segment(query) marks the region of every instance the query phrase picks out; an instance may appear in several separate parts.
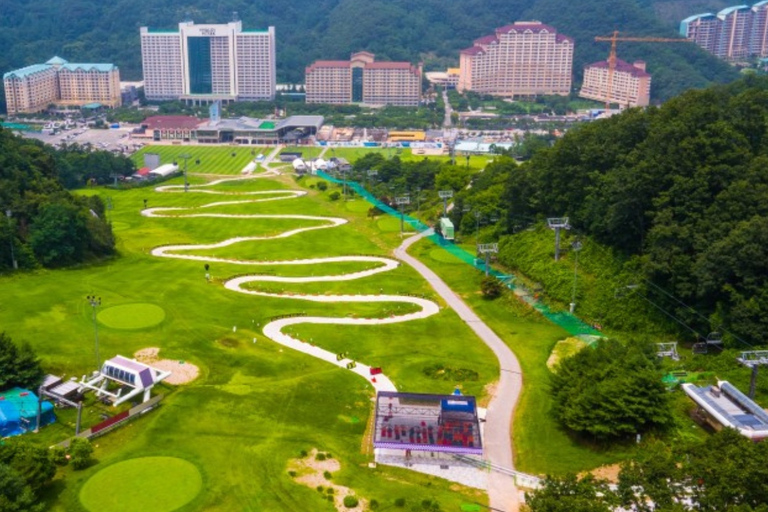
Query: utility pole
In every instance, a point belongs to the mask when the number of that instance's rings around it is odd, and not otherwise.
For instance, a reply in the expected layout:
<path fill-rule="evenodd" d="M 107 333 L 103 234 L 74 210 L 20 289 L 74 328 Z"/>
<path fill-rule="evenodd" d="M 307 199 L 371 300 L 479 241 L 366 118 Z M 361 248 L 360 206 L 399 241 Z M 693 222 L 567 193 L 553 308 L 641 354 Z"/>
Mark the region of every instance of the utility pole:
<path fill-rule="evenodd" d="M 13 269 L 18 271 L 18 263 L 15 257 L 14 246 L 13 242 L 14 234 L 13 225 L 11 220 L 13 213 L 11 209 L 7 209 L 5 213 L 8 220 L 9 233 L 10 249 Z"/>
<path fill-rule="evenodd" d="M 453 197 L 453 191 L 451 190 L 442 190 L 438 192 L 439 197 L 443 200 L 444 207 L 443 216 L 447 217 L 447 200 Z"/>
<path fill-rule="evenodd" d="M 490 244 L 477 244 L 477 250 L 479 254 L 485 256 L 485 275 L 489 277 L 490 261 L 490 254 L 494 253 L 498 253 L 498 243 L 492 243 Z"/>
<path fill-rule="evenodd" d="M 184 180 L 184 191 L 187 193 L 189 188 L 187 172 L 188 168 L 188 159 L 192 157 L 193 156 L 188 153 L 184 153 L 179 155 L 179 159 L 180 158 L 184 160 L 184 168 L 183 172 Z"/>
<path fill-rule="evenodd" d="M 482 216 L 482 214 L 479 210 L 475 210 L 473 214 L 476 220 L 476 242 L 477 242 L 479 234 L 479 221 Z"/>
<path fill-rule="evenodd" d="M 570 229 L 569 220 L 568 216 L 563 218 L 548 218 L 547 223 L 549 228 L 555 230 L 555 261 L 559 261 L 560 239 L 560 229 Z"/>
<path fill-rule="evenodd" d="M 101 298 L 94 295 L 88 295 L 87 299 L 89 303 L 92 308 L 92 318 L 94 327 L 95 345 L 95 354 L 97 363 L 96 370 L 99 371 L 101 366 L 99 353 L 99 349 L 97 321 L 97 315 L 96 313 L 97 309 L 101 304 Z"/>
<path fill-rule="evenodd" d="M 736 358 L 738 362 L 747 367 L 752 368 L 749 393 L 749 399 L 754 399 L 756 389 L 759 367 L 768 365 L 768 350 L 759 350 L 755 351 L 748 351 L 742 352 L 740 356 Z"/>
<path fill-rule="evenodd" d="M 576 240 L 571 245 L 572 250 L 573 250 L 575 255 L 574 272 L 574 278 L 572 296 L 572 300 L 570 304 L 570 313 L 574 313 L 576 302 L 577 280 L 578 256 L 578 252 L 582 249 L 583 245 L 580 241 Z"/>
<path fill-rule="evenodd" d="M 395 197 L 396 206 L 397 204 L 400 214 L 400 226 L 401 238 L 404 233 L 404 215 L 402 207 L 406 205 L 410 204 L 410 200 L 409 196 Z"/>

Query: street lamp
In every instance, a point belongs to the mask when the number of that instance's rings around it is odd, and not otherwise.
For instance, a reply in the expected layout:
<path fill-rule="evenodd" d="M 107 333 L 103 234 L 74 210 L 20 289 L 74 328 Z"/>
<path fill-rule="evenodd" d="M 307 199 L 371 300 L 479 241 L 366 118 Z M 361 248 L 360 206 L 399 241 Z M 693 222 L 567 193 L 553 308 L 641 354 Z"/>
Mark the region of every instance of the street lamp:
<path fill-rule="evenodd" d="M 443 216 L 447 218 L 447 200 L 453 197 L 453 191 L 451 190 L 442 190 L 438 192 L 439 197 L 443 200 L 444 205 L 444 209 Z"/>
<path fill-rule="evenodd" d="M 578 253 L 582 248 L 583 244 L 577 240 L 570 245 L 575 254 L 574 273 L 574 278 L 572 296 L 572 300 L 570 304 L 570 313 L 574 313 L 576 302 L 577 279 L 578 257 Z"/>
<path fill-rule="evenodd" d="M 193 156 L 188 153 L 184 153 L 179 155 L 179 159 L 180 158 L 184 160 L 184 169 L 183 173 L 184 177 L 184 191 L 187 192 L 189 187 L 188 181 L 187 170 L 188 159 L 192 157 Z M 199 165 L 199 161 L 198 159 L 198 163 Z"/>
<path fill-rule="evenodd" d="M 9 238 L 11 255 L 12 263 L 14 270 L 18 270 L 18 263 L 15 257 L 13 239 L 13 227 L 11 219 L 13 213 L 11 209 L 7 209 L 5 213 L 8 220 L 9 234 Z"/>
<path fill-rule="evenodd" d="M 101 298 L 94 295 L 88 295 L 87 299 L 89 303 L 92 308 L 92 318 L 94 327 L 95 345 L 95 353 L 97 364 L 97 371 L 101 370 L 100 369 L 100 361 L 98 343 L 98 337 L 97 318 L 96 313 L 97 309 L 101 304 Z"/>

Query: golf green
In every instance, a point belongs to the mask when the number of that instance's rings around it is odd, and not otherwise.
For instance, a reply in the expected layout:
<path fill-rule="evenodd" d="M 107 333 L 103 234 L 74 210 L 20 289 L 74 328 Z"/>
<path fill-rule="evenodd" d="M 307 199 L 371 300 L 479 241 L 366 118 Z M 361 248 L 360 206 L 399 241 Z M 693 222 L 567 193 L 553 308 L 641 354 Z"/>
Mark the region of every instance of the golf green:
<path fill-rule="evenodd" d="M 99 322 L 108 327 L 127 330 L 140 329 L 156 326 L 164 320 L 166 315 L 164 309 L 159 306 L 148 303 L 132 303 L 109 307 L 99 312 L 97 316 Z"/>
<path fill-rule="evenodd" d="M 91 512 L 109 511 L 114 512 L 170 512 L 179 508 L 193 500 L 202 489 L 202 476 L 195 465 L 183 459 L 172 457 L 143 457 L 128 460 L 111 465 L 93 475 L 83 486 L 79 495 L 81 504 Z"/>

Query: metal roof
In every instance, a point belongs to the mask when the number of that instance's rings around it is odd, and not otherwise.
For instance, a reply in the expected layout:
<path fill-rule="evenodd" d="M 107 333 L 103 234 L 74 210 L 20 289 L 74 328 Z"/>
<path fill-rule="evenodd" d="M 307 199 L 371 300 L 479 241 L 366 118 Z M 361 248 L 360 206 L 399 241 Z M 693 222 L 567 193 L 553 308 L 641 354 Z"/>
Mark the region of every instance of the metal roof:
<path fill-rule="evenodd" d="M 22 79 L 34 74 L 50 70 L 52 69 L 52 66 L 45 64 L 36 64 L 8 72 L 3 75 L 3 79 L 11 79 L 13 78 Z"/>

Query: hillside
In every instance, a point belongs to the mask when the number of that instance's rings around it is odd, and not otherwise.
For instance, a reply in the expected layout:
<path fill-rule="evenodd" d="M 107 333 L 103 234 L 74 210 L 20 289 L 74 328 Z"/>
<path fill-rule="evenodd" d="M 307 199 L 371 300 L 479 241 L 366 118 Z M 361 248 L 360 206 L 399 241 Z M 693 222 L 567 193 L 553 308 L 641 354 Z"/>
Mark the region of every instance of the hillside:
<path fill-rule="evenodd" d="M 428 69 L 458 64 L 458 50 L 470 45 L 472 40 L 492 32 L 494 28 L 519 19 L 536 18 L 576 38 L 576 75 L 579 80 L 581 65 L 607 57 L 608 45 L 592 43 L 594 36 L 608 34 L 615 29 L 635 35 L 675 36 L 675 28 L 655 16 L 654 9 L 670 2 L 650 4 L 650 0 L 612 0 L 580 2 L 561 0 L 469 0 L 462 2 L 387 0 L 300 0 L 279 4 L 266 0 L 245 3 L 238 0 L 223 0 L 214 4 L 200 0 L 171 0 L 160 3 L 147 0 L 116 0 L 112 2 L 97 2 L 93 0 L 20 0 L 4 4 L 0 17 L 0 71 L 48 60 L 54 53 L 72 61 L 110 61 L 120 66 L 124 80 L 141 78 L 139 27 L 171 28 L 187 16 L 197 22 L 226 22 L 235 10 L 246 27 L 275 26 L 278 40 L 278 81 L 302 82 L 305 65 L 319 58 L 345 58 L 353 51 L 369 49 L 383 59 L 424 60 Z M 666 100 L 688 88 L 732 80 L 736 75 L 728 66 L 691 45 L 648 45 L 626 44 L 618 50 L 624 60 L 646 59 L 654 76 L 654 96 Z"/>

